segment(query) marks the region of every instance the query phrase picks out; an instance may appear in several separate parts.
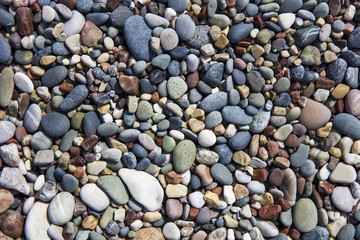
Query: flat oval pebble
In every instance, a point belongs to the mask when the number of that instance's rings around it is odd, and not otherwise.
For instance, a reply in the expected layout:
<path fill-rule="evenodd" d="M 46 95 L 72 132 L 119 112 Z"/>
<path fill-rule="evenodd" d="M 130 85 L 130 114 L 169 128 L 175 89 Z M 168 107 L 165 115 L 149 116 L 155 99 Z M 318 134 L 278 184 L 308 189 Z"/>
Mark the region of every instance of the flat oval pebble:
<path fill-rule="evenodd" d="M 301 232 L 308 232 L 314 229 L 318 222 L 317 208 L 312 200 L 308 198 L 303 198 L 299 200 L 298 200 L 295 205 L 293 209 L 293 213 L 294 225 L 297 230 Z"/>
<path fill-rule="evenodd" d="M 38 129 L 42 118 L 41 111 L 40 107 L 36 104 L 31 104 L 27 110 L 24 117 L 24 126 L 28 132 L 32 133 L 36 131 Z"/>
<path fill-rule="evenodd" d="M 299 119 L 300 123 L 304 125 L 307 129 L 312 130 L 314 130 L 322 126 L 327 122 L 330 120 L 331 115 L 331 111 L 324 105 L 320 103 L 310 99 L 307 99 L 305 107 L 303 108 L 299 117 Z"/>
<path fill-rule="evenodd" d="M 89 207 L 94 210 L 98 212 L 101 212 L 107 208 L 110 204 L 109 198 L 107 196 L 96 184 L 92 183 L 88 183 L 81 188 L 80 195 L 81 200 Z"/>
<path fill-rule="evenodd" d="M 360 139 L 360 130 L 359 132 L 360 126 L 360 120 L 351 115 L 346 113 L 342 113 L 335 116 L 333 121 L 333 125 L 335 129 L 344 134 L 355 139 Z"/>
<path fill-rule="evenodd" d="M 48 207 L 48 212 L 49 220 L 54 224 L 59 225 L 63 225 L 67 222 L 70 221 L 73 215 L 74 208 L 75 206 L 75 202 L 74 198 L 71 193 L 67 192 L 62 192 L 58 194 L 57 194 L 53 200 L 50 203 Z"/>
<path fill-rule="evenodd" d="M 34 86 L 32 82 L 29 77 L 24 74 L 20 72 L 18 72 L 14 74 L 14 82 L 17 87 L 22 91 L 26 93 L 32 93 L 34 89 Z"/>
<path fill-rule="evenodd" d="M 60 104 L 59 106 L 59 110 L 63 112 L 68 112 L 76 108 L 84 101 L 88 94 L 88 90 L 85 85 L 77 85 L 64 99 Z"/>
<path fill-rule="evenodd" d="M 70 122 L 66 116 L 60 113 L 53 112 L 46 115 L 42 118 L 41 123 L 41 127 L 42 129 L 48 136 L 53 137 L 60 137 L 64 135 L 68 130 L 70 126 Z"/>
<path fill-rule="evenodd" d="M 51 68 L 45 72 L 41 79 L 43 85 L 47 86 L 48 87 L 53 87 L 60 84 L 63 81 L 67 74 L 67 69 L 63 66 L 57 66 L 52 68 Z"/>
<path fill-rule="evenodd" d="M 183 140 L 178 143 L 175 148 L 173 152 L 173 163 L 175 171 L 182 173 L 186 172 L 192 165 L 195 160 L 196 151 L 195 146 L 195 144 L 189 140 Z"/>
<path fill-rule="evenodd" d="M 13 137 L 15 133 L 16 127 L 12 122 L 8 121 L 0 121 L 0 132 L 3 134 L 0 134 L 0 144 L 2 144 L 6 142 Z"/>
<path fill-rule="evenodd" d="M 47 231 L 50 226 L 50 222 L 48 220 L 47 211 L 49 204 L 41 202 L 37 201 L 39 202 L 35 202 L 28 214 L 26 218 L 26 220 L 24 230 L 25 235 L 27 239 L 39 239 L 50 240 L 50 236 L 49 238 Z"/>

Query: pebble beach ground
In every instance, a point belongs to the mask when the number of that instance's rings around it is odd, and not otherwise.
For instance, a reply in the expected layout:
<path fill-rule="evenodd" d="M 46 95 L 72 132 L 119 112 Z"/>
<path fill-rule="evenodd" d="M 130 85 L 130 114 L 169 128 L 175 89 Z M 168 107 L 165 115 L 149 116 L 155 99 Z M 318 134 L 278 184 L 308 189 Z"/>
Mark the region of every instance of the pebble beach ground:
<path fill-rule="evenodd" d="M 348 0 L 112 0 L 0 0 L 0 239 L 57 240 L 206 240 L 297 240 L 360 239 L 360 101 L 359 78 L 360 54 L 360 2 Z"/>

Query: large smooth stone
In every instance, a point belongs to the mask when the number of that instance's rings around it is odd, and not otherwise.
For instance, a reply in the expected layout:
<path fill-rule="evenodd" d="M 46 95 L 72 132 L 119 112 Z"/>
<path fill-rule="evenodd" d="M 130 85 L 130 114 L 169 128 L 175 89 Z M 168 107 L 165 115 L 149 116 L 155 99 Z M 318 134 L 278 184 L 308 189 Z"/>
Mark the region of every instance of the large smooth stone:
<path fill-rule="evenodd" d="M 48 236 L 47 232 L 50 226 L 50 224 L 48 220 L 47 215 L 48 204 L 38 201 L 34 203 L 34 204 L 27 215 L 24 230 L 25 236 L 27 240 L 48 240 L 52 239 Z"/>
<path fill-rule="evenodd" d="M 24 195 L 28 195 L 30 191 L 30 187 L 22 173 L 19 168 L 15 168 L 5 167 L 2 170 L 0 177 L 0 185 L 4 188 L 14 190 L 24 194 Z"/>
<path fill-rule="evenodd" d="M 40 107 L 37 104 L 33 103 L 35 104 L 31 104 L 27 110 L 24 117 L 24 126 L 28 132 L 32 133 L 36 131 L 39 127 L 41 120 L 42 116 Z"/>
<path fill-rule="evenodd" d="M 68 118 L 64 115 L 60 113 L 54 112 L 53 112 L 44 116 L 41 121 L 41 127 L 45 134 L 51 137 L 61 137 L 69 130 L 70 126 L 70 122 Z"/>
<path fill-rule="evenodd" d="M 75 10 L 73 10 L 71 19 L 69 20 L 64 24 L 64 28 L 63 33 L 64 33 L 68 36 L 67 37 L 80 33 L 85 23 L 85 20 L 84 15 L 79 12 Z"/>
<path fill-rule="evenodd" d="M 58 194 L 57 194 L 54 199 L 50 202 L 50 204 L 48 208 L 48 216 L 50 220 L 53 224 L 59 225 L 63 225 L 67 222 L 69 222 L 72 218 L 75 205 L 75 201 L 73 196 L 71 193 L 67 192 L 62 192 Z"/>
<path fill-rule="evenodd" d="M 304 125 L 308 130 L 314 130 L 321 127 L 322 126 L 329 121 L 331 117 L 331 110 L 321 103 L 315 101 L 308 98 L 305 106 L 302 110 L 300 115 L 299 118 L 300 123 Z"/>
<path fill-rule="evenodd" d="M 152 31 L 147 25 L 144 20 L 142 16 L 137 15 L 129 17 L 125 22 L 124 27 L 124 34 L 125 40 L 131 52 L 137 60 L 143 60 L 149 62 L 153 58 L 154 54 L 150 47 L 149 42 L 152 36 Z"/>
<path fill-rule="evenodd" d="M 0 48 L 1 52 L 0 57 L 0 63 L 4 63 L 4 64 L 8 63 L 9 60 L 11 55 L 11 49 L 9 44 L 7 40 L 2 36 L 0 36 Z"/>
<path fill-rule="evenodd" d="M 119 170 L 118 174 L 127 187 L 132 197 L 149 211 L 158 211 L 161 207 L 164 196 L 164 192 L 158 180 L 149 174 L 145 172 L 129 169 L 124 168 Z"/>
<path fill-rule="evenodd" d="M 234 44 L 246 38 L 250 33 L 254 27 L 253 23 L 247 23 L 241 22 L 241 23 L 234 25 L 230 28 L 229 35 L 229 40 Z"/>
<path fill-rule="evenodd" d="M 126 189 L 123 183 L 119 177 L 111 175 L 105 175 L 107 176 L 103 176 L 99 177 L 96 183 L 114 202 L 120 205 L 126 204 L 129 200 L 129 197 Z"/>
<path fill-rule="evenodd" d="M 342 186 L 339 186 L 335 187 L 331 195 L 331 201 L 335 206 L 337 208 L 341 211 L 346 212 L 344 213 L 349 213 L 352 211 L 353 207 L 357 202 L 357 201 L 353 196 L 349 188 L 347 187 Z"/>

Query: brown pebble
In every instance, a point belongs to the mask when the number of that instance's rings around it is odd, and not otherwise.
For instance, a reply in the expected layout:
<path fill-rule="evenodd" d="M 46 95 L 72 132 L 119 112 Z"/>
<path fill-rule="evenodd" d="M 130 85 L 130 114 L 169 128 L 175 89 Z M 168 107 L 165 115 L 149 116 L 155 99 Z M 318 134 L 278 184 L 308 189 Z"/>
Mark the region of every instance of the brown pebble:
<path fill-rule="evenodd" d="M 147 227 L 149 228 L 143 228 L 136 231 L 136 234 L 133 240 L 165 240 L 165 239 L 162 233 L 161 228 Z"/>
<path fill-rule="evenodd" d="M 334 188 L 334 184 L 331 183 L 327 181 L 319 181 L 318 186 L 318 190 L 321 194 L 322 193 L 330 195 L 333 192 Z"/>
<path fill-rule="evenodd" d="M 191 207 L 190 210 L 189 215 L 189 219 L 190 219 L 194 220 L 197 216 L 199 213 L 199 209 L 198 209 Z"/>
<path fill-rule="evenodd" d="M 191 240 L 205 240 L 207 236 L 206 232 L 202 230 L 201 230 L 197 232 L 191 237 Z"/>
<path fill-rule="evenodd" d="M 273 219 L 277 218 L 279 214 L 281 211 L 281 206 L 279 205 L 267 205 L 262 207 L 261 207 L 258 212 L 260 218 L 265 219 Z"/>
<path fill-rule="evenodd" d="M 98 136 L 93 134 L 85 138 L 83 142 L 82 141 L 82 146 L 85 151 L 90 151 L 98 142 Z"/>
<path fill-rule="evenodd" d="M 121 5 L 121 2 L 117 0 L 107 0 L 106 3 L 106 9 L 111 12 L 115 10 L 117 7 Z"/>
<path fill-rule="evenodd" d="M 18 100 L 19 108 L 19 116 L 22 120 L 30 103 L 30 95 L 26 93 L 21 93 L 17 99 Z"/>
<path fill-rule="evenodd" d="M 341 9 L 341 0 L 330 0 L 329 3 L 329 5 L 330 15 L 335 16 L 337 16 L 339 13 Z"/>
<path fill-rule="evenodd" d="M 82 29 L 81 34 L 81 38 L 82 42 L 85 46 L 92 47 L 96 45 L 102 37 L 102 31 L 92 22 L 88 20 L 89 21 L 86 21 Z"/>
<path fill-rule="evenodd" d="M 313 187 L 311 198 L 314 202 L 316 206 L 318 209 L 323 207 L 323 201 L 321 196 L 317 190 L 316 189 L 314 184 Z"/>
<path fill-rule="evenodd" d="M 136 220 L 140 219 L 140 215 L 137 213 L 132 209 L 128 209 L 126 212 L 125 221 L 124 221 L 126 225 L 129 225 Z"/>
<path fill-rule="evenodd" d="M 275 157 L 278 153 L 279 149 L 279 146 L 277 142 L 271 140 L 267 142 L 267 150 L 270 158 L 271 158 Z"/>
<path fill-rule="evenodd" d="M 27 135 L 27 132 L 25 128 L 23 127 L 25 126 L 20 126 L 18 127 L 17 127 L 15 132 L 15 136 L 17 140 L 17 141 L 21 142 L 23 138 Z"/>
<path fill-rule="evenodd" d="M 280 186 L 282 183 L 284 176 L 283 170 L 282 172 L 281 169 L 277 168 L 276 168 L 274 169 L 273 169 L 268 178 L 270 183 L 275 186 Z"/>
<path fill-rule="evenodd" d="M 195 88 L 197 85 L 199 80 L 199 76 L 198 71 L 195 71 L 195 72 L 188 74 L 188 76 L 186 78 L 186 82 L 189 88 Z"/>
<path fill-rule="evenodd" d="M 293 239 L 299 239 L 301 234 L 300 233 L 299 231 L 294 228 L 290 228 L 289 232 L 288 233 L 289 236 Z"/>
<path fill-rule="evenodd" d="M 272 137 L 274 133 L 275 129 L 272 125 L 268 125 L 268 127 L 267 125 L 263 131 L 263 134 L 268 138 Z"/>
<path fill-rule="evenodd" d="M 274 161 L 274 164 L 279 167 L 284 168 L 288 168 L 290 166 L 290 162 L 287 158 L 281 157 L 276 157 Z"/>
<path fill-rule="evenodd" d="M 325 77 L 321 76 L 317 79 L 316 84 L 316 88 L 331 89 L 333 86 L 334 88 L 335 82 Z"/>
<path fill-rule="evenodd" d="M 63 4 L 72 10 L 75 9 L 76 5 L 76 4 L 78 0 L 58 0 L 58 3 L 62 3 Z"/>
<path fill-rule="evenodd" d="M 16 9 L 17 26 L 18 24 L 19 28 L 19 31 L 20 35 L 24 36 L 28 36 L 32 34 L 34 30 L 33 21 L 33 13 L 31 9 L 27 7 L 20 7 Z"/>
<path fill-rule="evenodd" d="M 254 169 L 253 176 L 252 174 L 253 179 L 258 181 L 262 183 L 264 183 L 266 181 L 267 177 L 267 170 L 265 169 Z"/>
<path fill-rule="evenodd" d="M 295 134 L 290 134 L 286 140 L 285 141 L 285 146 L 291 148 L 295 148 L 299 146 L 300 142 L 298 138 Z"/>
<path fill-rule="evenodd" d="M 177 184 L 181 183 L 181 175 L 175 172 L 176 171 L 172 171 L 168 173 L 165 178 L 167 183 L 170 184 Z"/>
<path fill-rule="evenodd" d="M 119 79 L 119 83 L 122 89 L 127 93 L 131 95 L 138 95 L 139 93 L 139 87 L 140 81 L 137 77 L 133 76 L 131 76 L 121 75 Z"/>
<path fill-rule="evenodd" d="M 283 149 L 280 149 L 278 153 L 279 158 L 280 157 L 283 157 L 288 159 L 289 157 L 289 155 L 287 151 Z"/>
<path fill-rule="evenodd" d="M 0 189 L 0 214 L 1 214 L 7 210 L 14 202 L 14 197 L 11 192 L 5 189 Z"/>
<path fill-rule="evenodd" d="M 22 215 L 18 212 L 14 210 L 7 210 L 7 211 L 0 215 L 0 230 L 7 235 L 14 238 L 20 237 L 23 231 L 24 224 L 25 220 L 25 216 Z"/>
<path fill-rule="evenodd" d="M 78 166 L 83 166 L 88 162 L 81 156 L 76 156 L 71 159 L 71 163 L 74 164 Z"/>
<path fill-rule="evenodd" d="M 305 179 L 303 178 L 299 178 L 297 181 L 297 194 L 300 195 L 303 193 L 305 185 Z"/>
<path fill-rule="evenodd" d="M 151 96 L 151 102 L 154 103 L 158 103 L 160 98 L 159 95 L 160 94 L 156 91 L 154 91 Z"/>
<path fill-rule="evenodd" d="M 279 204 L 281 206 L 282 210 L 282 211 L 286 211 L 290 209 L 291 207 L 287 200 L 283 198 L 278 198 L 277 200 L 277 204 Z"/>
<path fill-rule="evenodd" d="M 73 174 L 77 179 L 79 179 L 83 176 L 84 172 L 84 171 L 83 167 L 77 167 Z"/>
<path fill-rule="evenodd" d="M 70 83 L 63 83 L 59 85 L 59 90 L 63 92 L 64 93 L 68 93 L 72 91 L 74 87 L 75 86 Z"/>
<path fill-rule="evenodd" d="M 219 197 L 221 194 L 223 189 L 221 188 L 223 187 L 218 186 L 212 190 L 210 191 L 218 195 Z"/>

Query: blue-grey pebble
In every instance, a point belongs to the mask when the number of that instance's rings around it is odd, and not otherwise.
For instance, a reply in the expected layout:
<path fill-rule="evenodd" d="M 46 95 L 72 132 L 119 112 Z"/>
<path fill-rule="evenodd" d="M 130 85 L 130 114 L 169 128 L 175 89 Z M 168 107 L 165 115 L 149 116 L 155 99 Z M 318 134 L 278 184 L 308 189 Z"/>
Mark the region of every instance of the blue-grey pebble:
<path fill-rule="evenodd" d="M 234 44 L 244 39 L 249 35 L 251 31 L 254 27 L 253 23 L 247 23 L 241 22 L 241 23 L 234 25 L 230 28 L 229 33 L 229 38 L 230 42 Z"/>
<path fill-rule="evenodd" d="M 233 178 L 231 173 L 226 166 L 220 163 L 217 163 L 211 167 L 210 171 L 212 178 L 213 176 L 214 181 L 218 182 L 219 184 L 226 185 L 231 185 L 233 182 Z"/>
<path fill-rule="evenodd" d="M 191 39 L 194 35 L 195 31 L 195 24 L 194 22 L 188 14 L 181 14 L 177 19 L 176 21 L 175 30 L 180 39 L 187 41 Z"/>
<path fill-rule="evenodd" d="M 41 79 L 42 85 L 46 86 L 50 88 L 54 87 L 54 86 L 58 85 L 64 80 L 67 75 L 67 68 L 64 66 L 58 66 L 51 68 L 45 72 Z"/>
<path fill-rule="evenodd" d="M 144 20 L 142 16 L 138 15 L 131 16 L 125 21 L 124 28 L 124 34 L 125 40 L 131 52 L 137 60 L 143 60 L 147 62 L 151 61 L 154 54 L 150 46 L 149 42 L 152 36 L 152 31 L 147 25 Z"/>
<path fill-rule="evenodd" d="M 143 171 L 149 167 L 151 163 L 151 162 L 148 158 L 144 158 L 140 160 L 136 166 L 136 168 L 135 169 L 139 171 Z"/>
<path fill-rule="evenodd" d="M 112 25 L 121 29 L 123 28 L 127 19 L 134 15 L 132 11 L 127 7 L 123 5 L 118 6 L 115 10 L 111 12 L 110 18 L 110 22 Z"/>
<path fill-rule="evenodd" d="M 2 25 L 4 27 L 10 27 L 14 25 L 15 24 L 15 20 L 12 14 L 9 12 L 3 9 L 0 9 L 0 25 Z"/>
<path fill-rule="evenodd" d="M 320 18 L 320 17 L 325 19 L 326 17 L 329 13 L 329 7 L 328 3 L 324 2 L 322 2 L 318 4 L 313 10 L 313 14 L 314 14 L 316 18 Z"/>
<path fill-rule="evenodd" d="M 223 120 L 222 117 L 221 113 L 218 111 L 212 111 L 206 116 L 205 120 L 205 124 L 206 128 L 212 128 L 220 124 L 222 121 Z"/>
<path fill-rule="evenodd" d="M 154 158 L 153 163 L 157 165 L 162 165 L 166 160 L 166 155 L 164 154 L 160 154 L 158 155 Z"/>
<path fill-rule="evenodd" d="M 329 232 L 325 227 L 317 226 L 314 229 L 309 232 L 304 234 L 302 238 L 304 240 L 328 240 L 330 236 Z"/>
<path fill-rule="evenodd" d="M 289 94 L 287 93 L 281 93 L 280 95 L 276 96 L 275 100 L 274 101 L 274 105 L 277 106 L 284 107 L 288 107 L 290 104 L 292 100 Z"/>
<path fill-rule="evenodd" d="M 138 136 L 140 133 L 140 131 L 136 129 L 126 129 L 121 132 L 120 132 L 119 136 L 119 140 L 125 142 L 125 143 L 128 142 L 132 142 L 137 141 Z"/>
<path fill-rule="evenodd" d="M 213 64 L 212 64 L 208 70 L 205 74 L 202 80 L 210 86 L 213 87 L 219 86 L 218 85 L 222 79 L 224 70 L 224 65 L 222 62 L 218 62 Z"/>
<path fill-rule="evenodd" d="M 85 19 L 90 21 L 94 23 L 95 25 L 100 26 L 104 24 L 108 21 L 109 17 L 110 16 L 106 13 L 101 13 L 97 12 L 95 13 L 90 13 L 86 14 L 86 15 Z M 113 10 L 112 14 L 114 12 Z"/>
<path fill-rule="evenodd" d="M 40 60 L 43 56 L 50 55 L 52 53 L 51 46 L 49 46 L 44 48 L 43 48 L 35 53 L 33 59 L 32 64 L 36 66 L 39 65 L 40 65 Z M 0 49 L 2 49 L 4 51 L 3 48 L 4 50 L 3 44 L 1 39 L 3 39 L 0 36 Z M 8 52 L 6 51 L 4 52 L 2 53 L 6 54 Z M 0 61 L 1 63 L 1 59 L 0 57 Z M 45 42 L 45 37 L 44 40 Z M 3 57 L 2 55 L 1 57 Z M 51 75 L 53 75 L 52 73 Z M 10 46 L 9 47 L 10 49 Z"/>
<path fill-rule="evenodd" d="M 182 12 L 186 9 L 187 5 L 187 0 L 169 0 L 168 3 L 168 7 L 172 8 L 173 9 L 177 12 Z"/>
<path fill-rule="evenodd" d="M 97 130 L 97 134 L 102 137 L 109 137 L 114 135 L 118 132 L 119 128 L 119 127 L 116 123 L 112 122 L 105 122 L 107 123 L 102 123 L 102 124 L 98 126 Z"/>
<path fill-rule="evenodd" d="M 349 65 L 353 67 L 359 67 L 360 65 L 360 55 L 350 50 L 349 50 L 342 52 L 342 58 L 346 60 Z"/>
<path fill-rule="evenodd" d="M 9 44 L 7 40 L 2 36 L 0 36 L 0 49 L 2 54 L 0 54 L 0 63 L 7 64 L 11 56 L 11 49 Z"/>
<path fill-rule="evenodd" d="M 251 139 L 251 134 L 247 131 L 238 131 L 228 142 L 229 146 L 234 150 L 237 151 L 245 149 L 248 145 Z"/>
<path fill-rule="evenodd" d="M 86 86 L 84 85 L 78 85 L 74 87 L 74 88 L 64 99 L 60 104 L 59 106 L 59 110 L 63 112 L 69 112 L 75 109 L 81 105 L 88 95 L 89 92 Z"/>
<path fill-rule="evenodd" d="M 96 134 L 96 132 L 99 125 L 100 127 L 101 122 L 96 112 L 92 111 L 90 111 L 86 113 L 83 120 L 84 131 L 86 136 L 93 135 L 91 134 Z"/>
<path fill-rule="evenodd" d="M 309 151 L 305 144 L 300 144 L 297 148 L 295 152 L 290 155 L 290 165 L 295 168 L 297 168 L 302 167 L 305 163 L 308 157 L 309 153 Z"/>
<path fill-rule="evenodd" d="M 92 8 L 92 7 L 94 4 L 95 3 L 91 0 L 78 0 L 76 3 L 76 8 L 79 12 L 83 13 L 87 13 L 91 12 Z"/>
<path fill-rule="evenodd" d="M 78 178 L 77 180 L 73 175 L 69 174 L 65 174 L 62 178 L 61 185 L 64 191 L 70 192 L 71 193 L 75 192 L 79 184 Z"/>
<path fill-rule="evenodd" d="M 228 95 L 226 92 L 222 92 L 222 91 L 210 95 L 206 97 L 202 100 L 200 104 L 200 108 L 204 110 L 206 112 L 210 112 L 214 111 L 219 110 L 228 105 Z"/>
<path fill-rule="evenodd" d="M 122 157 L 122 161 L 124 165 L 128 168 L 132 169 L 136 167 L 137 163 L 137 160 L 135 155 L 133 154 L 135 153 L 130 152 L 127 152 L 123 153 Z"/>
<path fill-rule="evenodd" d="M 180 118 L 172 116 L 172 117 L 169 118 L 170 125 L 169 128 L 171 130 L 180 128 L 182 124 L 182 120 Z"/>
<path fill-rule="evenodd" d="M 66 47 L 64 43 L 60 42 L 55 42 L 52 46 L 52 51 L 55 55 L 60 56 L 66 56 L 70 54 L 70 52 L 68 48 Z"/>
<path fill-rule="evenodd" d="M 61 169 L 63 168 L 57 167 L 54 172 L 54 177 L 56 180 L 57 181 L 61 182 L 63 178 L 66 174 L 65 170 Z"/>
<path fill-rule="evenodd" d="M 220 144 L 215 146 L 214 151 L 219 155 L 219 159 L 218 162 L 225 165 L 229 164 L 232 160 L 233 152 L 229 147 L 227 144 Z"/>
<path fill-rule="evenodd" d="M 169 56 L 170 55 L 172 59 L 179 60 L 180 60 L 184 59 L 186 55 L 187 55 L 189 51 L 186 47 L 180 46 L 176 46 L 174 49 L 169 52 Z"/>
<path fill-rule="evenodd" d="M 238 69 L 234 69 L 231 74 L 233 80 L 236 85 L 242 85 L 246 83 L 246 77 L 243 71 L 242 71 Z"/>
<path fill-rule="evenodd" d="M 50 149 L 53 144 L 53 139 L 49 136 L 45 135 L 43 131 L 39 131 L 34 134 L 33 135 L 30 141 L 30 146 L 36 150 L 45 150 Z"/>
<path fill-rule="evenodd" d="M 360 120 L 353 116 L 353 115 L 346 113 L 343 113 L 336 115 L 333 120 L 333 127 L 338 131 L 345 135 L 355 139 L 360 139 Z"/>
<path fill-rule="evenodd" d="M 191 188 L 195 190 L 201 187 L 202 183 L 201 185 L 201 181 L 200 178 L 196 175 L 193 174 L 191 177 L 190 184 Z"/>
<path fill-rule="evenodd" d="M 68 152 L 72 146 L 72 144 L 73 140 L 77 137 L 78 131 L 71 129 L 63 136 L 63 137 L 59 146 L 60 150 L 60 151 L 64 152 Z"/>
<path fill-rule="evenodd" d="M 250 17 L 253 17 L 258 14 L 258 6 L 255 4 L 251 3 L 247 5 L 245 11 L 246 15 Z"/>
<path fill-rule="evenodd" d="M 146 149 L 141 145 L 137 143 L 135 143 L 131 149 L 131 151 L 137 158 L 142 159 L 148 157 L 148 153 Z"/>
<path fill-rule="evenodd" d="M 294 12 L 298 11 L 302 6 L 303 4 L 303 0 L 288 0 L 284 1 L 281 1 L 280 8 L 279 12 L 283 13 Z"/>
<path fill-rule="evenodd" d="M 302 47 L 304 47 L 311 44 L 312 43 L 317 39 L 320 32 L 320 27 L 315 25 L 313 25 L 311 26 L 297 30 L 295 34 L 294 33 L 294 37 L 296 41 L 296 43 Z"/>
<path fill-rule="evenodd" d="M 172 60 L 169 64 L 168 68 L 167 69 L 168 73 L 172 76 L 179 76 L 180 74 L 180 63 L 176 60 Z"/>
<path fill-rule="evenodd" d="M 252 117 L 247 115 L 243 109 L 238 106 L 227 106 L 223 108 L 221 113 L 224 120 L 229 123 L 239 125 L 247 125 L 251 123 L 253 119 L 252 118 Z"/>
<path fill-rule="evenodd" d="M 146 79 L 144 78 L 140 80 L 140 89 L 141 93 L 147 93 L 151 94 L 152 93 L 156 90 L 156 86 L 152 84 L 151 83 L 149 79 Z"/>
<path fill-rule="evenodd" d="M 357 27 L 351 34 L 348 41 L 348 47 L 351 48 L 360 48 L 360 27 Z M 356 14 L 360 16 L 360 14 Z"/>
<path fill-rule="evenodd" d="M 44 116 L 41 121 L 41 127 L 45 134 L 51 137 L 61 137 L 69 130 L 70 126 L 70 122 L 68 118 L 63 114 L 55 112 L 53 112 Z"/>
<path fill-rule="evenodd" d="M 206 44 L 211 43 L 211 39 L 208 34 L 209 30 L 210 30 L 210 26 L 206 25 L 199 25 L 195 27 L 195 29 L 194 36 L 187 42 L 188 44 L 191 48 L 200 49 L 201 47 L 202 46 Z"/>
<path fill-rule="evenodd" d="M 171 59 L 170 55 L 166 54 L 162 54 L 157 56 L 152 59 L 151 64 L 154 67 L 159 68 L 163 70 L 167 69 L 167 68 L 169 64 Z"/>
<path fill-rule="evenodd" d="M 347 62 L 342 58 L 338 58 L 338 59 L 328 65 L 326 69 L 326 75 L 327 77 L 335 82 L 335 84 L 341 83 L 344 79 L 346 72 L 347 66 Z"/>
<path fill-rule="evenodd" d="M 346 224 L 346 225 L 342 227 L 336 237 L 337 237 L 338 240 L 352 240 L 354 238 L 355 234 L 355 228 L 353 224 Z"/>

